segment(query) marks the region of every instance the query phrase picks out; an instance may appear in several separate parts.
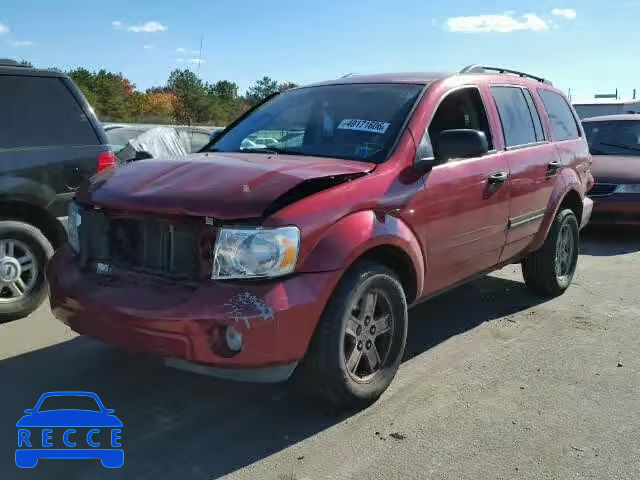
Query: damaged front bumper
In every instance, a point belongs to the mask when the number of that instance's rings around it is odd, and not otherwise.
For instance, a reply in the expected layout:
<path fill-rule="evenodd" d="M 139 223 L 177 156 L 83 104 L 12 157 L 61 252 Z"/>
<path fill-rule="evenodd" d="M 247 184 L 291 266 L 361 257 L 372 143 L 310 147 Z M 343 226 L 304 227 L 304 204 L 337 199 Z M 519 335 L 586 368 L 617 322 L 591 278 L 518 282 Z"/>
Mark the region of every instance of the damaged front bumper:
<path fill-rule="evenodd" d="M 271 281 L 246 283 L 230 282 L 179 283 L 152 276 L 129 272 L 111 271 L 109 275 L 80 271 L 75 257 L 67 247 L 54 254 L 47 268 L 51 308 L 54 316 L 77 332 L 129 349 L 156 353 L 170 358 L 173 366 L 230 378 L 253 380 L 252 371 L 257 373 L 256 380 L 267 381 L 271 377 L 265 367 L 273 368 L 273 380 L 282 380 L 290 374 L 298 361 L 302 359 L 324 307 L 342 272 L 305 273 Z M 231 352 L 223 346 L 224 330 L 230 326 L 242 334 L 243 346 L 239 352 Z"/>

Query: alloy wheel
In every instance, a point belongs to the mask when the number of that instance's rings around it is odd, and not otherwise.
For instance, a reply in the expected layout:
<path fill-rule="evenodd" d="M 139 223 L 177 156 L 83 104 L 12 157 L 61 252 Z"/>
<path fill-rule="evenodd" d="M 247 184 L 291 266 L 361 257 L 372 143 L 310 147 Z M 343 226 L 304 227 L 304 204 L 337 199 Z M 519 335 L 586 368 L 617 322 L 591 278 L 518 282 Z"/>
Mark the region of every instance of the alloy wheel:
<path fill-rule="evenodd" d="M 575 246 L 573 230 L 569 224 L 565 223 L 561 227 L 557 238 L 555 260 L 555 269 L 557 278 L 563 281 L 567 277 L 572 274 L 574 250 Z"/>
<path fill-rule="evenodd" d="M 32 250 L 22 242 L 14 239 L 0 239 L 0 303 L 6 303 L 18 301 L 28 295 L 35 285 L 38 271 L 36 257 Z"/>
<path fill-rule="evenodd" d="M 344 344 L 343 348 L 345 367 L 350 376 L 357 382 L 367 382 L 381 371 L 386 362 L 391 347 L 395 324 L 394 320 L 391 300 L 384 291 L 375 289 L 367 289 L 356 299 L 347 313 L 347 319 L 344 334 Z"/>

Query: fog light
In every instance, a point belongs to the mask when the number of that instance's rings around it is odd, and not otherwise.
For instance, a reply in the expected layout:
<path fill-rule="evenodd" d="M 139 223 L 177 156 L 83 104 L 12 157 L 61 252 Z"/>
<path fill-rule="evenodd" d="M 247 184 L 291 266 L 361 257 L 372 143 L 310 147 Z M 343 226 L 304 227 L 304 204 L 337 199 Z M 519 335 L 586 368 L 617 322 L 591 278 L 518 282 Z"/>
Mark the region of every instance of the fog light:
<path fill-rule="evenodd" d="M 229 349 L 234 352 L 238 352 L 242 350 L 243 346 L 243 338 L 241 333 L 232 327 L 227 327 L 225 334 L 226 343 Z"/>

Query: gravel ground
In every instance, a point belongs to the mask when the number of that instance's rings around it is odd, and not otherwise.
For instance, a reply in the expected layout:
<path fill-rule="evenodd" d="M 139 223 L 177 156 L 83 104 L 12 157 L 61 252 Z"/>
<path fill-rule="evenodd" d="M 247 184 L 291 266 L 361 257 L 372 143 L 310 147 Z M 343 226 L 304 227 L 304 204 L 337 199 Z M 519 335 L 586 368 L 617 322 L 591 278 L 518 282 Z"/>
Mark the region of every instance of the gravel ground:
<path fill-rule="evenodd" d="M 53 319 L 45 306 L 29 317 L 0 327 L 0 479 L 128 478 L 133 479 L 219 478 L 300 479 L 518 479 L 640 479 L 640 272 L 640 236 L 638 232 L 592 233 L 585 235 L 575 283 L 563 297 L 545 302 L 531 295 L 522 284 L 519 266 L 508 267 L 412 309 L 407 355 L 394 382 L 378 403 L 359 413 L 337 416 L 298 395 L 290 385 L 251 385 L 220 381 L 163 367 L 157 359 L 123 352 L 75 334 Z M 12 461 L 16 440 L 15 422 L 45 391 L 66 389 L 95 391 L 124 423 L 125 466 L 118 470 L 105 470 L 97 460 L 42 460 L 34 470 L 19 470 Z"/>

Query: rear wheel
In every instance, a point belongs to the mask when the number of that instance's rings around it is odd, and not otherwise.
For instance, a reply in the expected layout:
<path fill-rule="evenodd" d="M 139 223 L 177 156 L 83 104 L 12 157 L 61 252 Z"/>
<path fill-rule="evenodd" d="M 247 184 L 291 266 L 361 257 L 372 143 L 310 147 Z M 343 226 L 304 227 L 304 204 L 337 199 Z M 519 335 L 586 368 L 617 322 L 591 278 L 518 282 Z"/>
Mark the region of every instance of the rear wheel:
<path fill-rule="evenodd" d="M 378 263 L 362 262 L 348 272 L 330 299 L 320 320 L 313 339 L 301 367 L 307 388 L 334 406 L 341 408 L 366 406 L 376 400 L 390 384 L 398 369 L 404 350 L 407 331 L 407 305 L 403 289 L 392 271 Z"/>
<path fill-rule="evenodd" d="M 53 253 L 53 248 L 51 244 L 39 229 L 29 224 L 17 221 L 0 221 L 0 323 L 22 318 L 36 309 L 42 302 L 46 295 L 46 289 L 44 271 L 46 263 Z"/>
<path fill-rule="evenodd" d="M 564 209 L 558 213 L 554 220 L 549 233 L 541 249 L 530 254 L 522 263 L 523 274 L 526 285 L 538 294 L 551 297 L 561 295 L 569 286 L 574 276 L 578 258 L 579 240 L 579 231 L 577 219 L 572 210 Z"/>

